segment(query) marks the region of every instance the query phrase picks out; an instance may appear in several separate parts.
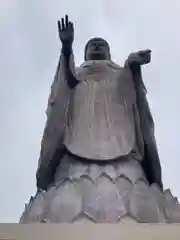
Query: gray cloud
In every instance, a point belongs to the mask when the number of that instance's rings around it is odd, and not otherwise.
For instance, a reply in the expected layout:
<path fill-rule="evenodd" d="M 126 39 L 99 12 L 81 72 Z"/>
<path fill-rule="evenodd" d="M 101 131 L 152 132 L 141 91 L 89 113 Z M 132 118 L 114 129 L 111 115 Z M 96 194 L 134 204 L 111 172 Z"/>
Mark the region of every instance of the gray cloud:
<path fill-rule="evenodd" d="M 179 84 L 180 34 L 177 27 L 177 23 L 180 19 L 180 4 L 178 0 L 171 2 L 162 0 L 158 1 L 154 0 L 150 1 L 138 0 L 133 2 L 129 0 L 123 1 L 114 0 L 84 1 L 80 0 L 76 1 L 41 0 L 37 1 L 1 0 L 0 5 L 0 76 L 0 96 L 1 118 L 0 151 L 1 155 L 0 182 L 1 195 L 0 202 L 0 222 L 13 222 L 18 220 L 24 208 L 24 204 L 35 191 L 35 175 L 40 148 L 40 143 L 45 121 L 45 110 L 50 86 L 53 79 L 60 50 L 60 44 L 58 39 L 56 21 L 67 12 L 75 23 L 75 43 L 74 47 L 77 65 L 83 61 L 83 49 L 86 42 L 92 36 L 102 36 L 110 42 L 113 60 L 122 65 L 129 52 L 148 48 L 152 49 L 152 63 L 143 69 L 144 80 L 148 90 L 148 96 L 156 125 L 156 136 L 162 164 L 164 185 L 171 188 L 174 195 L 180 196 L 180 190 L 178 184 L 180 180 L 179 170 L 180 166 L 179 156 L 180 152 L 179 144 L 180 129 L 179 125 L 180 120 L 179 107 L 180 97 L 179 92 L 180 82 Z"/>

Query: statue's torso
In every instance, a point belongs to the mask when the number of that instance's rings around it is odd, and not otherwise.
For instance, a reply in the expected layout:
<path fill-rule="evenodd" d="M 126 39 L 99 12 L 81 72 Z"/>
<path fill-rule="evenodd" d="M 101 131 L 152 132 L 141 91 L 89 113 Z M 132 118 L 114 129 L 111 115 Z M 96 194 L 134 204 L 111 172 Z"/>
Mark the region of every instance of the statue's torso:
<path fill-rule="evenodd" d="M 112 66 L 107 66 L 107 63 L 100 63 L 82 68 L 80 76 L 80 81 L 73 93 L 69 104 L 68 115 L 68 121 L 64 143 L 71 153 L 84 158 L 106 160 L 113 159 L 127 155 L 136 147 L 135 124 L 134 123 L 133 106 L 135 102 L 135 93 L 132 80 L 129 72 L 125 69 Z"/>

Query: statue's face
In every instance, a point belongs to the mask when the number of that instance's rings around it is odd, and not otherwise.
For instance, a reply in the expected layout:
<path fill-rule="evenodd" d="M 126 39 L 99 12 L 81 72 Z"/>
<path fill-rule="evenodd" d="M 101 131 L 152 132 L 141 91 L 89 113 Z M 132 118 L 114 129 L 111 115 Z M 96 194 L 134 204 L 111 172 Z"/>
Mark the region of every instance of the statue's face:
<path fill-rule="evenodd" d="M 87 44 L 85 50 L 85 60 L 109 60 L 110 58 L 110 52 L 108 43 L 103 39 L 101 38 L 92 38 Z"/>

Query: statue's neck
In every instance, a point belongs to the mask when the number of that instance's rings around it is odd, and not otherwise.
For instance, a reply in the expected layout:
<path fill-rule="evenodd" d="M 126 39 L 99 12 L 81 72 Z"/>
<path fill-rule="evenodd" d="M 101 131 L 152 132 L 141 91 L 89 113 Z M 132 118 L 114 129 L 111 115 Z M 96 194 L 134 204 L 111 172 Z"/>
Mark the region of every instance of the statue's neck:
<path fill-rule="evenodd" d="M 98 60 L 108 60 L 110 59 L 106 59 L 104 56 L 100 55 L 93 55 L 93 56 L 87 59 L 87 61 L 92 61 L 95 60 L 93 61 Z"/>

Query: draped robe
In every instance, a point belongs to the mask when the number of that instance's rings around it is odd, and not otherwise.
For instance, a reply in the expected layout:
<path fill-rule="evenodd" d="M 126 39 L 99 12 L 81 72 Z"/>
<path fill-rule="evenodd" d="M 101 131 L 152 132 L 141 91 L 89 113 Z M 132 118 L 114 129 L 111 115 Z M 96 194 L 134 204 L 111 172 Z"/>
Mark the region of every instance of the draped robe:
<path fill-rule="evenodd" d="M 161 172 L 161 168 L 155 140 L 154 133 L 154 125 L 153 120 L 146 97 L 146 91 L 142 79 L 141 68 L 140 66 L 130 67 L 126 65 L 122 68 L 110 61 L 106 63 L 116 74 L 118 73 L 121 81 L 116 81 L 116 84 L 109 87 L 117 89 L 116 94 L 124 93 L 120 95 L 129 95 L 123 99 L 124 107 L 128 107 L 132 100 L 136 102 L 132 105 L 134 110 L 132 118 L 123 119 L 120 125 L 121 129 L 116 126 L 112 131 L 117 132 L 116 139 L 120 139 L 114 143 L 110 144 L 110 148 L 100 145 L 97 147 L 102 140 L 97 138 L 109 138 L 110 142 L 111 132 L 106 137 L 101 130 L 94 138 L 94 144 L 91 144 L 88 149 L 88 142 L 82 147 L 83 141 L 77 143 L 81 137 L 71 131 L 72 125 L 70 121 L 73 117 L 71 115 L 74 109 L 74 104 L 78 97 L 74 98 L 76 90 L 82 85 L 84 80 L 90 80 L 90 77 L 86 78 L 83 73 L 83 68 L 92 64 L 87 62 L 79 68 L 75 68 L 74 60 L 72 54 L 70 61 L 70 67 L 72 72 L 80 82 L 74 89 L 70 89 L 67 84 L 67 79 L 64 62 L 64 57 L 61 55 L 58 65 L 54 81 L 51 88 L 51 93 L 48 101 L 47 116 L 47 121 L 43 136 L 37 174 L 37 187 L 40 189 L 46 190 L 53 181 L 54 174 L 62 156 L 68 150 L 73 154 L 92 160 L 108 160 L 117 158 L 117 157 L 126 155 L 135 150 L 135 158 L 141 158 L 142 167 L 150 184 L 153 183 L 157 183 L 162 189 Z M 113 149 L 113 146 L 118 142 L 121 147 Z M 80 122 L 76 122 L 75 126 L 81 128 Z M 128 136 L 128 141 L 122 137 L 124 136 Z M 89 138 L 92 132 L 85 136 Z M 123 141 L 125 142 L 123 147 L 120 145 Z M 81 96 L 80 91 L 78 95 L 77 93 L 76 96 Z M 130 123 L 128 126 L 128 119 L 130 119 Z M 112 76 L 107 76 L 109 80 Z M 83 130 L 87 130 L 85 125 Z M 105 145 L 109 141 L 104 141 Z M 83 100 L 80 98 L 79 103 Z M 119 118 L 122 114 L 117 115 Z M 96 74 L 98 81 L 98 73 Z M 121 84 L 124 80 L 125 84 Z M 87 84 L 83 86 L 86 88 Z M 82 131 L 83 129 L 83 122 L 82 124 Z M 95 132 L 99 131 L 97 128 Z M 132 131 L 129 130 L 133 127 Z M 124 88 L 121 86 L 127 86 Z M 118 118 L 116 120 L 118 123 Z M 90 123 L 92 123 L 89 118 Z M 135 135 L 133 136 L 133 131 Z"/>

